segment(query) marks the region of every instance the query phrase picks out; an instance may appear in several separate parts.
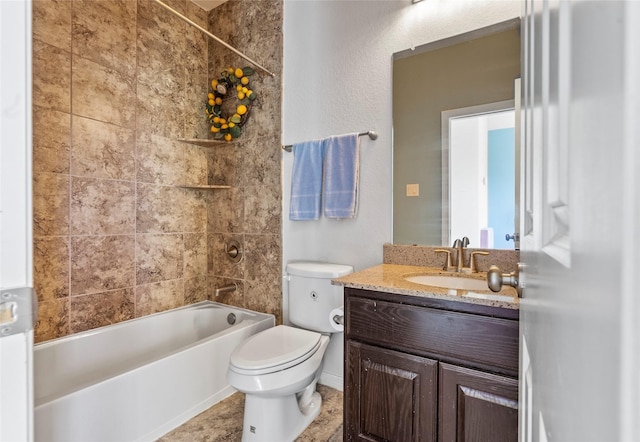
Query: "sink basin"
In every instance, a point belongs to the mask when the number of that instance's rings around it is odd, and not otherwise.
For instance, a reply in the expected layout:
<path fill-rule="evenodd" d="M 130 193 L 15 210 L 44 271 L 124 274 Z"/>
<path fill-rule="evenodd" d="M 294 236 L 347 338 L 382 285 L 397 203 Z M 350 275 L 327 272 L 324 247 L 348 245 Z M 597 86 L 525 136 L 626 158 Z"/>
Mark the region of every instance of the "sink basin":
<path fill-rule="evenodd" d="M 411 282 L 427 286 L 443 288 L 448 289 L 449 295 L 456 296 L 460 295 L 464 297 L 474 298 L 492 301 L 512 302 L 517 296 L 514 288 L 508 287 L 503 288 L 500 294 L 490 292 L 487 281 L 480 279 L 476 279 L 464 278 L 456 276 L 440 275 L 414 275 L 404 277 L 405 280 Z M 463 290 L 467 293 L 458 293 L 457 290 Z M 478 293 L 475 291 L 481 291 L 484 293 Z"/>
<path fill-rule="evenodd" d="M 468 290 L 480 290 L 487 291 L 489 290 L 487 281 L 478 279 L 463 278 L 455 276 L 439 275 L 415 275 L 405 277 L 404 279 L 410 282 L 433 287 L 438 287 L 447 289 Z"/>

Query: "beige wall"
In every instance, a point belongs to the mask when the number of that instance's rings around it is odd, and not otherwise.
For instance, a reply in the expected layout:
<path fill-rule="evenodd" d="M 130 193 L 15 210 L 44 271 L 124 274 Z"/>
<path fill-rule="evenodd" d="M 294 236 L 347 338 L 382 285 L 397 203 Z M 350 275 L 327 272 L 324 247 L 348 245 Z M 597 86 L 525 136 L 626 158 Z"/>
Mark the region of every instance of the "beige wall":
<path fill-rule="evenodd" d="M 34 229 L 34 282 L 40 302 L 36 341 L 42 341 L 207 299 L 220 278 L 236 278 L 242 290 L 222 301 L 280 315 L 281 288 L 280 187 L 272 184 L 273 174 L 279 178 L 280 82 L 261 75 L 254 76 L 261 99 L 239 143 L 211 149 L 174 141 L 178 138 L 206 137 L 209 133 L 202 111 L 210 78 L 218 73 L 209 74 L 212 53 L 226 51 L 151 1 L 108 0 L 35 0 L 33 5 Z M 223 240 L 233 234 L 247 247 L 245 259 L 234 267 L 222 258 Z M 208 14 L 187 0 L 166 2 L 205 27 Z M 270 32 L 272 71 L 281 69 L 281 32 Z M 181 184 L 232 184 L 231 190 L 188 190 Z M 281 29 L 281 1 L 270 7 L 271 29 Z M 244 7 L 240 16 L 252 16 L 252 2 L 239 1 Z M 257 27 L 235 26 L 228 27 L 254 33 Z M 260 48 L 240 46 L 249 53 Z"/>

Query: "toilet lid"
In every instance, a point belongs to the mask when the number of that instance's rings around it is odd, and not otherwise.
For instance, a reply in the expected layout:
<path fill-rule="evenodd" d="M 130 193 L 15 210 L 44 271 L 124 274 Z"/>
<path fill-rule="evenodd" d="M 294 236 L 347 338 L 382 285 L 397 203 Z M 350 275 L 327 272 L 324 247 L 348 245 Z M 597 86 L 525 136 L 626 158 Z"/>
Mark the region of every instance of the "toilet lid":
<path fill-rule="evenodd" d="M 280 325 L 255 334 L 232 352 L 230 362 L 234 370 L 238 372 L 250 372 L 255 375 L 284 369 L 302 362 L 315 353 L 320 344 L 321 333 Z"/>

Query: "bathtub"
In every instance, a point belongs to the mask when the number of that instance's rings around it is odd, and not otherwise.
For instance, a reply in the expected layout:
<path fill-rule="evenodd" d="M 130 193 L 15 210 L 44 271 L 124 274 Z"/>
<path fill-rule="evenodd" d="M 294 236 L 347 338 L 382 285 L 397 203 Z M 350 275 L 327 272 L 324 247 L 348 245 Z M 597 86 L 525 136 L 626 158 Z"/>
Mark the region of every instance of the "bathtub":
<path fill-rule="evenodd" d="M 76 334 L 39 344 L 34 347 L 34 428 L 36 442 L 59 441 L 110 441 L 153 441 L 236 391 L 226 382 L 226 372 L 231 352 L 239 342 L 256 333 L 275 325 L 273 316 L 206 301 L 188 306 Z M 229 315 L 236 321 L 232 326 L 228 322 Z"/>

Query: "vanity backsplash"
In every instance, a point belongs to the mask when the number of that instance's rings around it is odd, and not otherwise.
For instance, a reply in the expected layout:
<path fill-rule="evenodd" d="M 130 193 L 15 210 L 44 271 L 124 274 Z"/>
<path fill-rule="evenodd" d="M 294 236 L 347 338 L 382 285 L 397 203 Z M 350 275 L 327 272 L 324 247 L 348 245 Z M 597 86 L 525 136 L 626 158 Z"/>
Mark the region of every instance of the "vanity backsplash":
<path fill-rule="evenodd" d="M 383 246 L 383 263 L 388 264 L 409 265 L 433 267 L 443 267 L 446 257 L 441 253 L 436 253 L 435 250 L 440 249 L 451 249 L 446 247 L 438 246 L 400 245 L 386 243 Z M 477 261 L 478 271 L 483 272 L 487 272 L 490 266 L 494 265 L 498 266 L 503 273 L 508 273 L 517 270 L 517 264 L 520 259 L 519 251 L 499 249 L 485 249 L 467 248 L 465 252 L 469 254 L 473 251 L 484 251 L 489 252 L 489 255 L 483 256 L 477 256 Z"/>

